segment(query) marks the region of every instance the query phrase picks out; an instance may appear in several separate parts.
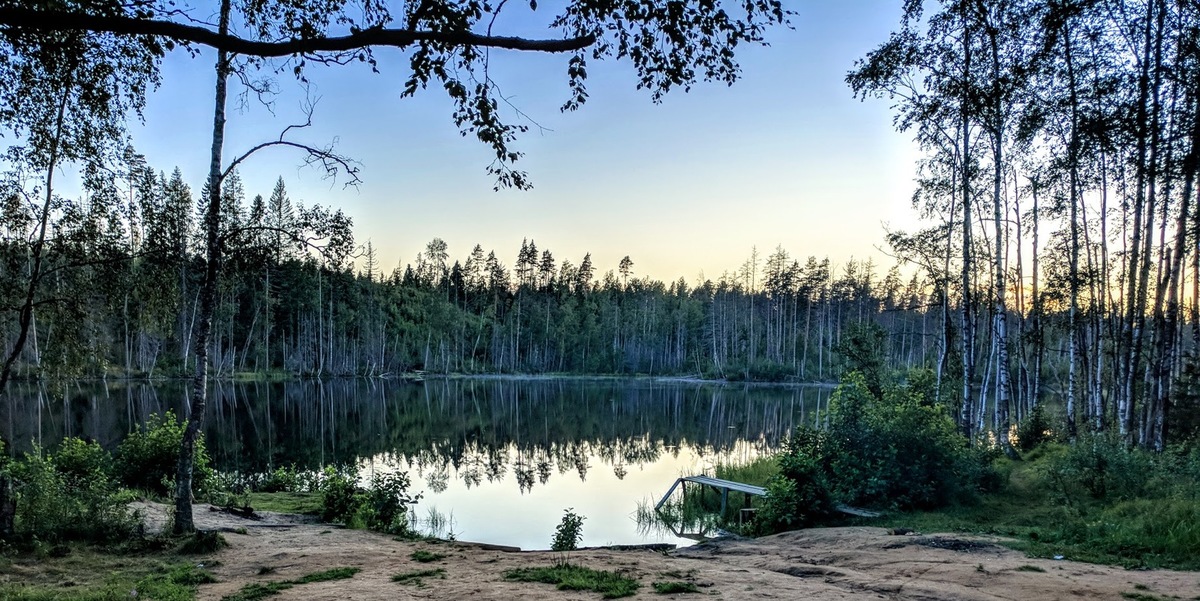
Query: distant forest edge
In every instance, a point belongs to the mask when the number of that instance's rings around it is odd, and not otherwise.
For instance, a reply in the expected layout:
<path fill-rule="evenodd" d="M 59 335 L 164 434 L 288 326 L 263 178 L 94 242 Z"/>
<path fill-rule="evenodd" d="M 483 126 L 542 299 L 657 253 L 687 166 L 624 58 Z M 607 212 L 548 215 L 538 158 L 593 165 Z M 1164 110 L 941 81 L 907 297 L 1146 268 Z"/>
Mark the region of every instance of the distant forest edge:
<path fill-rule="evenodd" d="M 355 245 L 349 218 L 339 213 L 292 203 L 281 178 L 268 198 L 258 195 L 248 202 L 236 172 L 224 182 L 224 237 L 228 253 L 211 340 L 212 373 L 219 378 L 251 373 L 303 376 L 385 376 L 420 370 L 430 373 L 531 373 L 684 375 L 735 380 L 823 381 L 836 379 L 843 358 L 837 351 L 847 329 L 864 322 L 879 323 L 887 333 L 889 367 L 930 366 L 937 353 L 937 324 L 929 312 L 928 284 L 916 275 L 905 281 L 895 267 L 884 273 L 871 262 L 798 261 L 780 248 L 764 258 L 755 250 L 736 273 L 694 284 L 639 278 L 629 256 L 602 275 L 587 254 L 574 263 L 527 239 L 508 265 L 508 254 L 475 247 L 464 257 L 452 260 L 445 242 L 434 238 L 411 264 L 388 271 L 379 265 L 372 243 Z M 45 286 L 46 301 L 37 307 L 33 334 L 15 370 L 18 378 L 181 377 L 194 373 L 193 332 L 203 267 L 197 203 L 178 169 L 168 177 L 142 164 L 121 180 L 106 182 L 77 202 L 66 202 L 46 262 L 59 268 Z M 7 244 L 5 263 L 18 272 L 26 253 L 20 244 Z M 11 319 L 4 323 L 5 338 L 14 337 L 18 325 Z"/>

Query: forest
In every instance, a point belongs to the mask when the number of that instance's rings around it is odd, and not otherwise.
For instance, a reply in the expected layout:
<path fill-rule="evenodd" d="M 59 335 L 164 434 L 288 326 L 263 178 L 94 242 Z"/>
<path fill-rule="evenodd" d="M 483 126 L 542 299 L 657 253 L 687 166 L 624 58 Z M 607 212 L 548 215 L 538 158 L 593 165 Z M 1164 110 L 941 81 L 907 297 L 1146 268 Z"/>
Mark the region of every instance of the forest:
<path fill-rule="evenodd" d="M 387 376 L 418 370 L 430 373 L 550 373 L 680 375 L 772 381 L 827 381 L 836 378 L 844 330 L 873 323 L 886 343 L 889 369 L 933 368 L 940 398 L 953 399 L 964 432 L 1005 431 L 1045 398 L 1062 404 L 1070 431 L 1111 429 L 1149 448 L 1163 449 L 1172 429 L 1195 429 L 1194 354 L 1200 335 L 1197 298 L 1200 285 L 1200 213 L 1194 201 L 1200 153 L 1200 115 L 1196 7 L 1184 2 L 953 2 L 931 16 L 911 2 L 892 37 L 856 64 L 846 79 L 857 97 L 892 101 L 898 129 L 912 133 L 925 152 L 912 202 L 930 226 L 922 231 L 885 233 L 895 264 L 794 257 L 781 246 L 765 255 L 754 249 L 739 269 L 713 280 L 664 282 L 638 276 L 629 256 L 613 270 L 584 257 L 558 257 L 531 238 L 518 249 L 451 249 L 435 237 L 412 262 L 392 268 L 379 264 L 371 242 L 354 241 L 351 220 L 338 210 L 292 202 L 282 177 L 270 193 L 248 197 L 235 168 L 222 180 L 219 235 L 228 258 L 218 288 L 208 349 L 214 375 Z M 200 290 L 205 278 L 205 200 L 193 195 L 181 171 L 156 171 L 128 145 L 84 171 L 79 198 L 54 197 L 45 213 L 31 199 L 46 183 L 19 169 L 4 179 L 3 305 L 20 309 L 35 267 L 43 281 L 30 298 L 29 343 L 10 362 L 18 378 L 175 377 L 193 373 Z M 6 311 L 2 319 L 6 348 L 16 349 L 22 311 Z"/>

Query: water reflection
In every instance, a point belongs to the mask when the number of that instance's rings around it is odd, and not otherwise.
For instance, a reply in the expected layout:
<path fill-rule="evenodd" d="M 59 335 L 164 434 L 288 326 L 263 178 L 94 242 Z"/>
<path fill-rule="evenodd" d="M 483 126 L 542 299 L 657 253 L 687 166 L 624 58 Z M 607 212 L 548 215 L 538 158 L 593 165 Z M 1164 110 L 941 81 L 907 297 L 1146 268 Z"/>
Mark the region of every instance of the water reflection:
<path fill-rule="evenodd" d="M 662 492 L 682 472 L 710 469 L 715 461 L 739 462 L 772 452 L 797 424 L 816 421 L 828 400 L 829 390 L 821 387 L 753 387 L 639 380 L 467 378 L 428 381 L 420 384 L 374 380 L 221 383 L 213 385 L 206 424 L 206 444 L 219 469 L 255 473 L 290 464 L 306 470 L 350 461 L 373 469 L 406 469 L 425 495 L 425 502 L 453 512 L 468 538 L 476 533 L 472 511 L 491 512 L 509 500 L 521 507 L 553 502 L 546 512 L 556 524 L 558 515 L 578 497 L 605 498 L 629 507 L 619 516 L 628 521 L 637 500 Z M 183 382 L 14 386 L 3 425 L 19 449 L 36 442 L 49 447 L 65 436 L 88 437 L 110 448 L 152 413 L 186 410 L 187 386 Z"/>

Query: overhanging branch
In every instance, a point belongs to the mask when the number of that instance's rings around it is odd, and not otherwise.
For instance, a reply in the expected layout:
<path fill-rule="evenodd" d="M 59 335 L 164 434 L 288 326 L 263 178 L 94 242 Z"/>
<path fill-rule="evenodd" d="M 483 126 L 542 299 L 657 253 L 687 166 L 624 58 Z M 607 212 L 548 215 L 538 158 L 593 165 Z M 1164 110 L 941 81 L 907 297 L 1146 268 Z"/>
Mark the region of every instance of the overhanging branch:
<path fill-rule="evenodd" d="M 78 30 L 129 35 L 147 35 L 171 38 L 180 41 L 196 43 L 237 54 L 264 58 L 346 51 L 379 46 L 403 48 L 418 42 L 435 42 L 458 46 L 474 46 L 536 52 L 566 52 L 579 50 L 596 43 L 595 36 L 589 35 L 559 40 L 537 39 L 476 34 L 471 32 L 445 32 L 409 29 L 372 28 L 343 36 L 268 42 L 221 34 L 203 27 L 162 20 L 141 19 L 124 16 L 104 16 L 73 12 L 47 11 L 3 6 L 0 10 L 0 26 L 26 28 L 47 31 Z"/>

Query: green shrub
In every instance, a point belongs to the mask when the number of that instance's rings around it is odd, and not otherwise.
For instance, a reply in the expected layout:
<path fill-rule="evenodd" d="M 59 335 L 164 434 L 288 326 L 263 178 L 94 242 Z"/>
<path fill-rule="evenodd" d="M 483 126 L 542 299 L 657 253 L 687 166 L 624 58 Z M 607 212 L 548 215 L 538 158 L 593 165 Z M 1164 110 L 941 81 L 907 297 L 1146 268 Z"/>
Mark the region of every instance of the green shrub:
<path fill-rule="evenodd" d="M 354 467 L 335 468 L 331 466 L 325 469 L 318 489 L 321 499 L 321 520 L 329 522 L 339 522 L 351 527 L 362 527 L 391 534 L 405 534 L 409 533 L 408 508 L 419 499 L 419 495 L 409 495 L 410 481 L 406 473 L 400 472 L 373 475 L 368 486 L 364 488 L 358 484 L 358 473 Z"/>
<path fill-rule="evenodd" d="M 128 538 L 138 522 L 128 508 L 130 497 L 119 490 L 104 472 L 100 455 L 105 452 L 96 445 L 69 438 L 64 444 L 67 451 L 61 468 L 55 456 L 46 454 L 37 446 L 19 460 L 9 463 L 8 467 L 13 478 L 16 497 L 15 527 L 17 536 L 24 539 L 51 542 L 74 540 L 109 542 Z"/>
<path fill-rule="evenodd" d="M 1149 493 L 1156 473 L 1157 458 L 1149 452 L 1129 447 L 1118 436 L 1109 434 L 1082 435 L 1063 455 L 1055 460 L 1051 466 L 1056 493 L 1068 504 L 1077 505 L 1086 498 L 1106 502 L 1112 502 L 1143 497 Z"/>
<path fill-rule="evenodd" d="M 1017 446 L 1020 451 L 1025 452 L 1031 451 L 1040 445 L 1052 439 L 1052 430 L 1051 425 L 1045 414 L 1044 404 L 1037 404 L 1032 410 L 1025 420 L 1020 423 L 1017 430 Z"/>
<path fill-rule="evenodd" d="M 97 443 L 82 440 L 78 438 L 68 438 L 63 440 L 54 455 L 54 463 L 55 467 L 69 483 L 77 483 L 81 484 L 98 480 L 106 480 L 111 478 L 113 470 L 113 457 Z"/>
<path fill-rule="evenodd" d="M 357 470 L 353 468 L 344 468 L 340 470 L 330 466 L 325 468 L 318 491 L 321 496 L 321 520 L 327 522 L 338 522 L 351 525 L 354 520 L 361 502 L 360 496 L 362 491 L 357 484 Z"/>
<path fill-rule="evenodd" d="M 835 504 L 828 480 L 827 436 L 824 432 L 802 426 L 785 443 L 783 451 L 779 457 L 779 474 L 770 480 L 767 486 L 767 494 L 756 520 L 756 529 L 762 532 L 773 532 L 811 526 L 832 516 Z"/>
<path fill-rule="evenodd" d="M 171 496 L 174 492 L 172 484 L 177 473 L 179 451 L 186 424 L 176 419 L 174 412 L 168 411 L 163 414 L 152 414 L 143 426 L 128 435 L 118 446 L 116 453 L 116 471 L 123 485 L 162 496 Z M 193 482 L 193 494 L 203 499 L 210 493 L 215 476 L 202 437 L 196 442 Z"/>
<path fill-rule="evenodd" d="M 971 499 L 983 486 L 988 478 L 991 456 L 972 451 L 950 417 L 921 393 L 906 386 L 889 388 L 881 399 L 871 394 L 864 379 L 856 374 L 850 374 L 831 398 L 829 473 L 839 497 L 847 503 L 900 509 L 941 507 L 953 502 Z"/>
<path fill-rule="evenodd" d="M 266 473 L 259 482 L 255 484 L 254 489 L 259 492 L 306 492 L 314 489 L 314 481 L 320 479 L 311 472 L 298 470 L 293 466 L 280 466 Z"/>
<path fill-rule="evenodd" d="M 567 508 L 552 538 L 551 550 L 565 554 L 578 548 L 578 544 L 582 538 L 582 523 L 585 518 L 573 512 L 573 508 Z M 562 563 L 566 562 L 564 555 Z"/>
<path fill-rule="evenodd" d="M 972 500 L 979 491 L 998 485 L 998 477 L 992 467 L 992 452 L 972 449 L 957 430 L 951 418 L 931 400 L 932 387 L 918 374 L 905 385 L 888 387 L 881 396 L 876 395 L 862 375 L 854 371 L 845 377 L 830 401 L 829 425 L 823 432 L 802 426 L 789 440 L 779 458 L 780 476 L 769 484 L 767 497 L 759 518 L 758 529 L 765 531 L 807 526 L 825 521 L 833 514 L 834 502 L 902 510 L 936 508 L 955 502 Z"/>
<path fill-rule="evenodd" d="M 419 499 L 419 495 L 414 497 L 408 493 L 410 482 L 406 472 L 393 472 L 386 474 L 374 474 L 367 489 L 361 497 L 361 504 L 359 511 L 367 528 L 371 530 L 392 534 L 404 534 L 408 532 L 408 507 Z"/>

